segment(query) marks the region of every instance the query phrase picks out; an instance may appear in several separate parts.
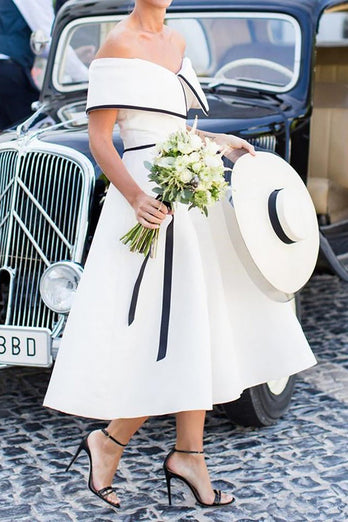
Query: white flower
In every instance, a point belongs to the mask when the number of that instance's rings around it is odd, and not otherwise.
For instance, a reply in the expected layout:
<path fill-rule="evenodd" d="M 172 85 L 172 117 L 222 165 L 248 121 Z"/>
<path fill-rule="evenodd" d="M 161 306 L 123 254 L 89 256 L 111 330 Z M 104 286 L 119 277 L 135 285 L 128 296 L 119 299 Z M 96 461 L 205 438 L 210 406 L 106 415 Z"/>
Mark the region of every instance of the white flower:
<path fill-rule="evenodd" d="M 184 183 L 189 183 L 192 179 L 193 175 L 191 171 L 187 169 L 186 169 L 179 172 L 178 173 L 178 178 Z"/>
<path fill-rule="evenodd" d="M 195 173 L 199 173 L 204 167 L 204 163 L 201 161 L 196 161 L 198 162 L 193 163 L 191 168 Z"/>
<path fill-rule="evenodd" d="M 190 156 L 188 155 L 184 155 L 180 156 L 177 156 L 175 159 L 175 164 L 174 166 L 177 171 L 185 170 L 190 163 Z"/>
<path fill-rule="evenodd" d="M 202 147 L 203 143 L 202 139 L 196 134 L 191 134 L 191 138 L 190 140 L 191 146 L 193 150 L 198 150 Z"/>
<path fill-rule="evenodd" d="M 192 152 L 188 157 L 189 161 L 191 164 L 196 163 L 200 161 L 200 154 L 197 152 Z"/>
<path fill-rule="evenodd" d="M 206 157 L 205 155 L 205 162 L 208 167 L 215 168 L 219 168 L 221 165 L 221 160 L 220 156 L 216 155 L 212 156 L 211 155 L 207 155 Z"/>
<path fill-rule="evenodd" d="M 189 154 L 194 151 L 190 143 L 182 140 L 178 142 L 177 147 L 180 153 L 181 152 L 183 154 Z"/>
<path fill-rule="evenodd" d="M 214 155 L 215 154 L 219 151 L 219 146 L 209 138 L 206 138 L 205 141 L 205 153 L 208 154 Z"/>

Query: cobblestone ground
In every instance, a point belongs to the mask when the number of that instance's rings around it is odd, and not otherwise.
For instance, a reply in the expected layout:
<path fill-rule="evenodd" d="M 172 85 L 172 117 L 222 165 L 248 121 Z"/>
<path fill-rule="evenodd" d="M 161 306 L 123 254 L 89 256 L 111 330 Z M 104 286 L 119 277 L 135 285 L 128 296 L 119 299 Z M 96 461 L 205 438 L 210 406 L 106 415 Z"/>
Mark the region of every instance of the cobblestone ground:
<path fill-rule="evenodd" d="M 134 437 L 124 455 L 116 482 L 123 507 L 117 511 L 108 508 L 86 489 L 87 457 L 81 457 L 68 475 L 63 470 L 84 433 L 101 425 L 46 410 L 40 406 L 50 374 L 48 370 L 9 368 L 0 373 L 1 456 L 0 467 L 0 521 L 38 521 L 53 522 L 76 521 L 120 521 L 125 522 L 158 521 L 240 522 L 255 521 L 299 522 L 308 521 L 348 521 L 348 461 L 347 450 L 348 398 L 348 285 L 329 275 L 315 275 L 303 293 L 303 325 L 319 361 L 319 366 L 300 374 L 290 411 L 275 426 L 259 429 L 235 427 L 219 412 L 209 412 L 206 427 L 205 440 L 213 479 L 217 487 L 234 492 L 237 501 L 231 507 L 205 510 L 198 508 L 190 494 L 180 483 L 175 483 L 174 507 L 168 507 L 162 468 L 163 459 L 174 438 L 174 417 L 152 418 Z"/>

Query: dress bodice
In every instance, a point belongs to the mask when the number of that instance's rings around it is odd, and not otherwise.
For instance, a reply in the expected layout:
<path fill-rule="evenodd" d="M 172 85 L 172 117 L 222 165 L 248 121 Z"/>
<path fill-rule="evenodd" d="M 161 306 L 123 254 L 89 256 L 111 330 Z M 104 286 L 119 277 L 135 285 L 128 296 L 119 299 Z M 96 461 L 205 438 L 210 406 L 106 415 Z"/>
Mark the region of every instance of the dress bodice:
<path fill-rule="evenodd" d="M 147 60 L 135 58 L 103 58 L 94 60 L 91 64 L 89 75 L 89 87 L 87 101 L 87 113 L 93 110 L 109 108 L 119 108 L 118 123 L 125 148 L 139 146 L 152 142 L 157 142 L 167 137 L 169 133 L 185 127 L 188 110 L 192 108 L 200 108 L 207 114 L 209 109 L 206 98 L 189 58 L 185 56 L 179 71 L 175 73 L 160 65 Z"/>

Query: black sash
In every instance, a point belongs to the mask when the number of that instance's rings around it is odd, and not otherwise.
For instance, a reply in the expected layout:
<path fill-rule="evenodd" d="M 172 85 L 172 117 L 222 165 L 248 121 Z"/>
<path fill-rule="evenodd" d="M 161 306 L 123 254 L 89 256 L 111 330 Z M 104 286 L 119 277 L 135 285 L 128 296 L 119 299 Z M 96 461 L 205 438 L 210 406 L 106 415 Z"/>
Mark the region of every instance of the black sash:
<path fill-rule="evenodd" d="M 162 313 L 160 330 L 159 347 L 156 361 L 160 361 L 166 357 L 167 349 L 168 334 L 170 313 L 172 280 L 173 257 L 174 235 L 174 215 L 172 215 L 172 219 L 166 230 L 165 257 L 164 266 L 163 286 L 162 305 Z M 128 325 L 132 324 L 135 318 L 135 314 L 140 287 L 147 263 L 150 256 L 150 251 L 145 258 L 142 264 L 134 286 L 129 312 L 128 319 Z"/>

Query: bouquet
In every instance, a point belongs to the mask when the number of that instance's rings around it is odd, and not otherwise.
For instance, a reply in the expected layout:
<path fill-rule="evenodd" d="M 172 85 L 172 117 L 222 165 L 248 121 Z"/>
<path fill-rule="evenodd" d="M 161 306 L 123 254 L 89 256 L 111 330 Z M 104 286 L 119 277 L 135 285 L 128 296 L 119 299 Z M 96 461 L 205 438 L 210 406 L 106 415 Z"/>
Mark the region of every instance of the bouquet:
<path fill-rule="evenodd" d="M 166 141 L 157 145 L 153 163 L 144 162 L 145 167 L 150 171 L 149 179 L 157 184 L 153 190 L 157 195 L 157 199 L 163 202 L 170 210 L 174 210 L 175 203 L 189 204 L 189 209 L 196 207 L 207 216 L 209 207 L 220 199 L 224 194 L 228 186 L 224 177 L 224 171 L 229 170 L 224 167 L 219 147 L 207 137 L 204 142 L 195 131 L 196 125 L 190 130 L 180 130 L 171 134 Z M 129 244 L 131 252 L 140 252 L 146 256 L 150 253 L 151 257 L 155 257 L 159 233 L 159 229 L 149 229 L 139 223 L 120 239 L 125 244 Z"/>

